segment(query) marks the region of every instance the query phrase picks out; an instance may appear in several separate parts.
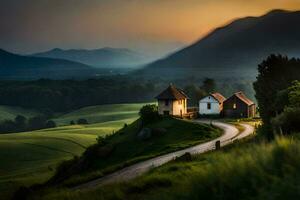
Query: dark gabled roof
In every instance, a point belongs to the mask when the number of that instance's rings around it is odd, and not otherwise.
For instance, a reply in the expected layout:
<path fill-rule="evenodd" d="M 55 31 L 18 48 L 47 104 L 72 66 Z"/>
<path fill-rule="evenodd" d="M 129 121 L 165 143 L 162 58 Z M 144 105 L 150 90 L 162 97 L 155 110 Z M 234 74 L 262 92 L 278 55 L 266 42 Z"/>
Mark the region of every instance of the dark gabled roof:
<path fill-rule="evenodd" d="M 252 104 L 256 104 L 248 98 L 247 99 L 246 95 L 242 92 L 241 91 L 234 94 L 234 95 L 229 98 L 227 99 L 229 99 L 235 96 L 236 97 L 240 99 L 242 101 L 249 106 L 254 105 Z"/>
<path fill-rule="evenodd" d="M 219 93 L 211 93 L 210 95 L 216 99 L 219 103 L 223 103 L 226 99 L 224 96 Z"/>
<path fill-rule="evenodd" d="M 161 100 L 167 100 L 167 99 L 171 100 L 175 100 L 188 99 L 188 97 L 184 92 L 183 90 L 177 88 L 171 84 L 170 85 L 167 89 L 162 92 L 157 96 L 156 95 L 156 99 Z"/>

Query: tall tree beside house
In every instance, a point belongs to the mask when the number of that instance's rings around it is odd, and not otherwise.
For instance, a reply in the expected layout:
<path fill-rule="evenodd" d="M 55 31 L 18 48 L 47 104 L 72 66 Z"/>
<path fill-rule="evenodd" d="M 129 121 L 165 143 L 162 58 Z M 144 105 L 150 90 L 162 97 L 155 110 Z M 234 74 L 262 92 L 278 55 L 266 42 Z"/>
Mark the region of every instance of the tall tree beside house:
<path fill-rule="evenodd" d="M 279 106 L 278 102 L 278 98 L 285 97 L 279 94 L 285 89 L 291 86 L 294 80 L 300 80 L 300 60 L 295 58 L 289 59 L 288 57 L 280 55 L 271 55 L 258 66 L 258 74 L 256 82 L 253 85 L 256 93 L 255 95 L 258 102 L 259 109 L 264 125 L 267 138 L 272 139 L 274 135 L 271 119 L 282 113 L 285 105 Z M 283 102 L 282 100 L 279 102 Z"/>
<path fill-rule="evenodd" d="M 199 87 L 195 85 L 187 85 L 184 89 L 184 90 L 186 93 L 190 98 L 189 103 L 188 101 L 189 106 L 198 106 L 198 103 L 200 99 L 201 99 L 207 95 L 207 92 L 202 89 Z"/>
<path fill-rule="evenodd" d="M 201 86 L 197 86 L 192 84 L 185 87 L 184 90 L 186 93 L 190 98 L 189 102 L 189 106 L 198 106 L 199 100 L 208 95 L 211 93 L 215 92 L 216 88 L 216 84 L 214 79 L 209 78 L 205 78 L 203 81 Z"/>
<path fill-rule="evenodd" d="M 216 88 L 216 84 L 214 79 L 209 78 L 205 78 L 203 82 L 201 87 L 200 88 L 206 92 L 208 94 L 214 92 L 215 92 Z"/>

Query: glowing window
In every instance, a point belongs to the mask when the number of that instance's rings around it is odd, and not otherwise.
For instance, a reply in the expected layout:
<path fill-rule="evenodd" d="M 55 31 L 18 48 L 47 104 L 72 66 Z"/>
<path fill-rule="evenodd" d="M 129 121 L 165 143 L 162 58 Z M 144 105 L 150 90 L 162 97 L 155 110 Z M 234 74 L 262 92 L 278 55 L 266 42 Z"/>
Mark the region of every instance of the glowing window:
<path fill-rule="evenodd" d="M 233 105 L 233 109 L 236 109 L 237 107 L 235 102 Z"/>

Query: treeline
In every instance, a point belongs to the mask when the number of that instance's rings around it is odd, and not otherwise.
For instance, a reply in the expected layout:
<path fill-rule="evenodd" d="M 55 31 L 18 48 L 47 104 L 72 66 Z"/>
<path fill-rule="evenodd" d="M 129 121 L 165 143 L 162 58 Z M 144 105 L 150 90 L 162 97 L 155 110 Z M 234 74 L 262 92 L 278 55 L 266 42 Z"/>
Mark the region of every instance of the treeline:
<path fill-rule="evenodd" d="M 258 66 L 259 73 L 256 82 L 254 83 L 254 87 L 259 108 L 259 111 L 263 121 L 263 132 L 267 138 L 272 139 L 277 134 L 288 134 L 294 132 L 300 132 L 300 82 L 299 84 L 300 76 L 300 59 L 293 58 L 291 59 L 285 56 L 279 55 L 271 55 Z"/>
<path fill-rule="evenodd" d="M 0 105 L 18 106 L 26 108 L 36 109 L 45 112 L 63 112 L 68 111 L 86 106 L 106 104 L 121 103 L 139 102 L 153 100 L 156 93 L 154 84 L 147 81 L 138 81 L 120 77 L 107 78 L 84 80 L 47 80 L 45 79 L 33 81 L 4 81 L 0 82 Z"/>
<path fill-rule="evenodd" d="M 212 91 L 218 91 L 227 96 L 239 90 L 243 90 L 248 96 L 253 97 L 251 94 L 252 88 L 252 83 L 241 80 L 216 80 L 200 77 L 196 79 L 194 78 L 187 79 L 169 80 L 159 78 L 150 80 L 146 79 L 139 79 L 128 76 L 111 76 L 97 79 L 81 80 L 52 80 L 44 79 L 32 81 L 0 81 L 0 105 L 16 106 L 26 108 L 39 110 L 47 116 L 59 112 L 65 112 L 81 108 L 87 106 L 108 104 L 121 103 L 128 103 L 147 102 L 154 101 L 155 96 L 172 83 L 185 90 L 190 98 L 189 105 L 196 106 L 199 99 Z"/>
<path fill-rule="evenodd" d="M 5 120 L 1 122 L 0 123 L 0 134 L 7 133 L 13 133 L 20 132 L 37 130 L 47 128 L 52 128 L 56 127 L 56 123 L 54 121 L 50 120 L 48 120 L 46 116 L 36 116 L 28 119 L 25 117 L 21 115 L 17 115 L 14 120 Z"/>
<path fill-rule="evenodd" d="M 215 80 L 210 78 L 206 78 L 202 81 L 201 85 L 191 84 L 185 86 L 184 89 L 184 90 L 189 97 L 190 98 L 188 102 L 189 106 L 198 106 L 198 104 L 199 100 L 200 100 L 212 92 L 216 92 L 217 90 L 217 86 Z"/>

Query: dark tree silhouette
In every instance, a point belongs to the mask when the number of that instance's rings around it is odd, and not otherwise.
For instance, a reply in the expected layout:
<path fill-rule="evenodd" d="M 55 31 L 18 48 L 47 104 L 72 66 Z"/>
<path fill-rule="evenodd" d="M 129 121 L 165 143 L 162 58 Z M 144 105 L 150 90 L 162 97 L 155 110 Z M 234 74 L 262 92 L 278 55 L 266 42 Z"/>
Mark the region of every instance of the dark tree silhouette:
<path fill-rule="evenodd" d="M 284 105 L 279 106 L 278 102 L 283 103 L 282 96 L 283 96 L 281 92 L 286 89 L 291 85 L 294 80 L 300 80 L 300 60 L 295 58 L 289 59 L 288 57 L 280 55 L 271 55 L 258 66 L 258 74 L 256 82 L 254 83 L 255 95 L 258 102 L 259 110 L 265 127 L 267 131 L 266 132 L 268 138 L 271 139 L 274 137 L 271 121 L 272 118 L 283 112 Z M 278 98 L 281 98 L 280 102 Z"/>
<path fill-rule="evenodd" d="M 201 89 L 203 89 L 206 93 L 210 93 L 215 91 L 216 89 L 216 84 L 214 80 L 214 79 L 209 78 L 205 78 L 202 84 Z"/>

